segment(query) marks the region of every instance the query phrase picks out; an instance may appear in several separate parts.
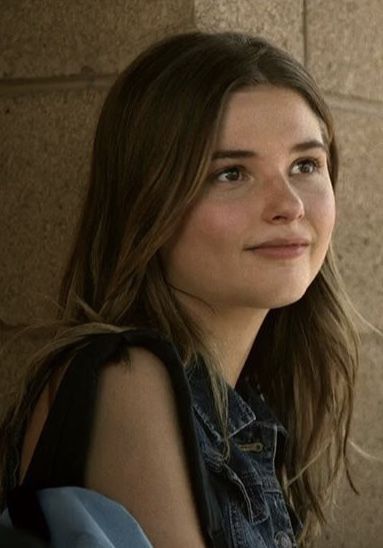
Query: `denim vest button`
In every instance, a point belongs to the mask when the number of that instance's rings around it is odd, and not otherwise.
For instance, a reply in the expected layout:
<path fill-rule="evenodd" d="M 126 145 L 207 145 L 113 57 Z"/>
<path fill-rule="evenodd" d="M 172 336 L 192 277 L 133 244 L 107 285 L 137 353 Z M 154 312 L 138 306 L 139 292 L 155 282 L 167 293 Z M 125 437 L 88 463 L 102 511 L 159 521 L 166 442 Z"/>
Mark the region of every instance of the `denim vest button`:
<path fill-rule="evenodd" d="M 264 450 L 264 444 L 262 442 L 258 441 L 256 442 L 254 442 L 253 447 L 254 452 L 260 453 L 261 452 Z"/>
<path fill-rule="evenodd" d="M 276 546 L 279 548 L 292 548 L 292 542 L 289 536 L 286 532 L 282 531 L 280 531 L 276 533 L 275 538 Z"/>

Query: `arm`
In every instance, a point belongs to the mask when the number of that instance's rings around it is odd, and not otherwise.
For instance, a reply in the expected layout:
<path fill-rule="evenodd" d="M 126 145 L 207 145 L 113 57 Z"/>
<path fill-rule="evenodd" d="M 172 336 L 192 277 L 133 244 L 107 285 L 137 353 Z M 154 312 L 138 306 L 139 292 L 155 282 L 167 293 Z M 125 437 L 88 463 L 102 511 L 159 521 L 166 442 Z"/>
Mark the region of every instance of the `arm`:
<path fill-rule="evenodd" d="M 137 519 L 153 545 L 157 548 L 203 548 L 204 543 L 193 498 L 187 464 L 176 407 L 175 398 L 168 371 L 158 359 L 145 350 L 132 347 L 130 365 L 123 364 L 106 366 L 101 375 L 86 475 L 86 486 L 122 504 Z"/>

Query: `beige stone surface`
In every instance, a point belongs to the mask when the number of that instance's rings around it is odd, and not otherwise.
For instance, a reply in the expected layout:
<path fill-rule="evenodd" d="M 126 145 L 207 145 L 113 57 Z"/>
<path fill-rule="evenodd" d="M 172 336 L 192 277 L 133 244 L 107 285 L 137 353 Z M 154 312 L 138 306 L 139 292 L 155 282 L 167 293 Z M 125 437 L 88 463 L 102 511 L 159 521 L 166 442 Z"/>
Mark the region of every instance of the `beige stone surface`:
<path fill-rule="evenodd" d="M 383 331 L 382 313 L 383 307 L 383 251 L 382 238 L 383 216 L 383 110 L 372 113 L 351 111 L 335 108 L 334 114 L 340 151 L 341 170 L 337 195 L 337 225 L 335 233 L 335 247 L 339 260 L 339 265 L 354 305 L 365 318 Z M 353 474 L 360 496 L 354 495 L 345 478 L 340 489 L 337 507 L 333 509 L 333 519 L 325 529 L 317 548 L 380 548 L 383 535 L 383 512 L 382 507 L 383 485 L 383 462 L 365 459 L 353 450 L 351 456 Z M 383 406 L 383 370 L 382 366 L 383 338 L 362 326 L 361 364 L 356 395 L 352 437 L 364 450 L 383 460 L 383 432 L 382 428 Z"/>
<path fill-rule="evenodd" d="M 383 246 L 382 241 L 383 213 L 383 109 L 382 116 L 337 110 L 334 112 L 339 141 L 341 167 L 339 185 L 337 192 L 337 225 L 335 233 L 335 245 L 340 261 L 340 268 L 354 302 L 361 313 L 371 322 L 383 331 Z"/>
<path fill-rule="evenodd" d="M 40 94 L 16 98 L 2 98 L 0 102 L 0 163 L 2 167 L 0 183 L 0 231 L 2 243 L 0 278 L 0 317 L 4 320 L 16 322 L 44 316 L 53 309 L 45 300 L 56 295 L 62 265 L 68 251 L 69 239 L 78 215 L 80 201 L 88 172 L 89 156 L 97 115 L 104 92 L 85 90 L 76 92 Z"/>
<path fill-rule="evenodd" d="M 123 69 L 140 50 L 154 40 L 172 32 L 186 30 L 190 27 L 192 21 L 193 7 L 193 0 L 144 0 L 138 1 L 114 0 L 110 2 L 106 0 L 56 0 L 52 2 L 43 2 L 39 0 L 2 0 L 0 11 L 0 78 L 21 78 L 63 76 L 78 74 L 91 75 L 95 73 L 115 73 Z"/>
<path fill-rule="evenodd" d="M 382 504 L 383 482 L 383 432 L 382 428 L 383 406 L 383 396 L 382 392 L 383 378 L 382 358 L 383 352 L 383 339 L 373 333 L 363 334 L 362 341 L 361 362 L 356 393 L 355 411 L 350 438 L 364 450 L 373 456 L 375 460 L 367 459 L 354 450 L 350 449 L 351 471 L 353 481 L 360 495 L 355 495 L 345 478 L 342 482 L 338 498 L 337 507 L 333 509 L 333 515 L 320 540 L 315 548 L 381 548 L 383 535 L 383 511 Z"/>
<path fill-rule="evenodd" d="M 281 47 L 286 49 L 301 61 L 303 60 L 303 35 L 302 31 L 303 11 L 303 0 L 242 0 L 238 1 L 226 0 L 195 0 L 195 24 L 199 29 L 211 31 L 218 30 L 240 30 L 260 35 L 272 41 Z"/>
<path fill-rule="evenodd" d="M 307 43 L 308 67 L 320 82 L 323 88 L 327 91 L 370 99 L 383 100 L 383 1 L 376 0 L 307 0 Z"/>

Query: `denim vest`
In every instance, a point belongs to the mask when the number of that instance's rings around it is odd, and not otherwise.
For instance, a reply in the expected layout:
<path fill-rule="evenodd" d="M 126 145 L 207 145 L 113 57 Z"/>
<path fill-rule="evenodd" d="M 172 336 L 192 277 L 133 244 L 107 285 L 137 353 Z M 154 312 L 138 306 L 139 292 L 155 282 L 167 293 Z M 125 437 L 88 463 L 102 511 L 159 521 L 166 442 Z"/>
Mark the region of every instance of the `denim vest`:
<path fill-rule="evenodd" d="M 269 548 L 273 547 L 284 548 L 297 547 L 296 538 L 302 528 L 302 523 L 286 502 L 275 472 L 275 467 L 282 456 L 287 432 L 268 407 L 262 394 L 245 381 L 241 383 L 241 388 L 234 390 L 228 385 L 228 401 L 229 409 L 228 426 L 231 452 L 229 461 L 224 462 L 222 455 L 223 441 L 218 426 L 211 393 L 204 368 L 200 364 L 195 367 L 187 369 L 186 373 L 191 389 L 199 443 L 208 472 L 212 478 L 222 511 L 226 533 L 231 539 L 233 547 Z M 244 445 L 256 442 L 253 451 L 245 451 Z"/>

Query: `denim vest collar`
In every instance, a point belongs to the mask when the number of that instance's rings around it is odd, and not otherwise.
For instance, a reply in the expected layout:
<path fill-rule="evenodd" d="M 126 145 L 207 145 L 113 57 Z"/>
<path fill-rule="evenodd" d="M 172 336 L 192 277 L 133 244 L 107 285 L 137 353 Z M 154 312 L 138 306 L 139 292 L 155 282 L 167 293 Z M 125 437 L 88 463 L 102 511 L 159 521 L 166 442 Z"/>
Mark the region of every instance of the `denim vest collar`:
<path fill-rule="evenodd" d="M 287 431 L 272 412 L 264 400 L 262 395 L 250 385 L 249 381 L 242 381 L 241 386 L 237 389 L 233 389 L 230 385 L 226 383 L 228 394 L 228 428 L 229 438 L 235 438 L 239 440 L 241 432 L 257 424 L 261 424 L 273 428 L 276 426 L 278 432 L 286 438 L 288 434 Z M 205 365 L 200 362 L 186 370 L 187 375 L 191 388 L 193 399 L 193 406 L 195 410 L 218 443 L 223 442 L 223 437 L 218 427 L 218 421 L 208 375 Z"/>

